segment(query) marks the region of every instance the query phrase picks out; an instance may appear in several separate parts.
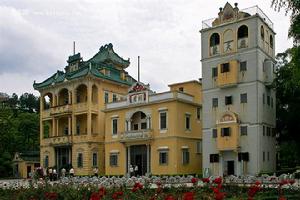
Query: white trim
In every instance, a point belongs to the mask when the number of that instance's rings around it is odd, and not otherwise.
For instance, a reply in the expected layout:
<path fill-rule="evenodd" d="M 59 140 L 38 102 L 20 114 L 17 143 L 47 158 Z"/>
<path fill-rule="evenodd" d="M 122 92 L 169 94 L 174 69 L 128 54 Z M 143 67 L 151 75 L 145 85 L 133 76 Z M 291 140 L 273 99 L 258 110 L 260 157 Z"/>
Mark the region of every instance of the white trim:
<path fill-rule="evenodd" d="M 112 150 L 111 149 L 110 154 L 117 154 L 121 152 L 118 150 Z"/>
<path fill-rule="evenodd" d="M 169 150 L 169 147 L 167 146 L 161 146 L 156 149 L 158 150 Z"/>
<path fill-rule="evenodd" d="M 187 146 L 181 146 L 181 149 L 189 149 L 189 147 Z"/>
<path fill-rule="evenodd" d="M 119 118 L 119 116 L 117 115 L 112 115 L 111 118 Z"/>
<path fill-rule="evenodd" d="M 161 111 L 167 111 L 169 109 L 166 107 L 160 107 L 162 108 L 158 108 L 159 113 Z"/>

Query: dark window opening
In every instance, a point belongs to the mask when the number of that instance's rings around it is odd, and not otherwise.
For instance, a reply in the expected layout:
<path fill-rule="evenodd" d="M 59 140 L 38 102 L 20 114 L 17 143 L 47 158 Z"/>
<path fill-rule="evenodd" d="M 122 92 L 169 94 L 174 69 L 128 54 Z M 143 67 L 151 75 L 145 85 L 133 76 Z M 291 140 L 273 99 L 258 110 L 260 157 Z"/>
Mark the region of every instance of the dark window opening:
<path fill-rule="evenodd" d="M 247 61 L 242 61 L 244 62 L 240 62 L 240 71 L 247 71 Z"/>
<path fill-rule="evenodd" d="M 229 63 L 224 63 L 222 64 L 221 65 L 221 73 L 225 73 L 230 71 L 230 67 Z"/>
<path fill-rule="evenodd" d="M 229 127 L 225 128 L 222 128 L 221 131 L 221 135 L 222 137 L 226 136 L 230 136 L 230 133 L 231 131 Z"/>
<path fill-rule="evenodd" d="M 210 154 L 210 163 L 218 163 L 219 161 L 219 154 Z"/>
<path fill-rule="evenodd" d="M 225 96 L 225 105 L 231 105 L 232 103 L 232 96 Z"/>

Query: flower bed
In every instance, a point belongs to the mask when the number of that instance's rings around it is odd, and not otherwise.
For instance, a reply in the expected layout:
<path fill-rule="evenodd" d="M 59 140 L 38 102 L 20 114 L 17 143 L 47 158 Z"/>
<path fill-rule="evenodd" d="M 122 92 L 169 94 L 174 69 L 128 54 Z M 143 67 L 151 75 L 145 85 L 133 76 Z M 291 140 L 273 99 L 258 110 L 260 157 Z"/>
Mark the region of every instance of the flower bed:
<path fill-rule="evenodd" d="M 292 179 L 282 179 L 271 177 L 266 178 L 246 177 L 242 178 L 230 177 L 224 179 L 220 177 L 213 177 L 200 179 L 190 176 L 183 177 L 179 176 L 161 177 L 151 176 L 153 177 L 128 178 L 124 177 L 120 178 L 116 177 L 84 177 L 64 178 L 58 181 L 52 182 L 41 180 L 32 183 L 25 181 L 12 181 L 9 183 L 0 182 L 0 199 L 27 200 L 57 200 L 62 199 L 69 200 L 122 200 L 136 200 L 140 199 L 147 200 L 183 200 L 206 199 L 212 200 L 235 199 L 239 200 L 242 199 L 246 200 L 259 199 L 278 199 L 282 200 L 287 199 L 300 199 L 299 182 Z"/>

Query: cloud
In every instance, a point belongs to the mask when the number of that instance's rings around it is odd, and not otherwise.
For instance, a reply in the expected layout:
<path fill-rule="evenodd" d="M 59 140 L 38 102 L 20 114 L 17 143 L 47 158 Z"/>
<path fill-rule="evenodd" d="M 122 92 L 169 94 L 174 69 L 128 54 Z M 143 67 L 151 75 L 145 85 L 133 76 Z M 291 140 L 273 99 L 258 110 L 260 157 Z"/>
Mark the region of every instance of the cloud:
<path fill-rule="evenodd" d="M 0 74 L 7 73 L 21 73 L 36 75 L 50 72 L 56 70 L 60 64 L 59 60 L 62 60 L 61 55 L 62 49 L 59 48 L 62 42 L 60 38 L 56 35 L 35 25 L 24 19 L 21 12 L 11 7 L 0 6 L 0 31 L 1 35 L 0 44 Z"/>

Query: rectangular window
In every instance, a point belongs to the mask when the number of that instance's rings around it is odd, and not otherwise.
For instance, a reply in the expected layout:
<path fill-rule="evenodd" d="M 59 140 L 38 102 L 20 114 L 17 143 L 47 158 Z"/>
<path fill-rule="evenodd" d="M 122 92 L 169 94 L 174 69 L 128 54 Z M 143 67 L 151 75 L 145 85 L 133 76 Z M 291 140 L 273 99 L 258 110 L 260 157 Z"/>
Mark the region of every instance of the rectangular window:
<path fill-rule="evenodd" d="M 188 149 L 183 149 L 182 152 L 182 164 L 189 164 L 189 153 Z"/>
<path fill-rule="evenodd" d="M 232 103 L 232 96 L 225 96 L 225 105 L 231 105 Z"/>
<path fill-rule="evenodd" d="M 167 113 L 165 112 L 160 112 L 160 130 L 168 129 L 167 128 Z"/>
<path fill-rule="evenodd" d="M 263 128 L 263 136 L 265 136 L 266 129 L 264 125 Z"/>
<path fill-rule="evenodd" d="M 267 95 L 267 105 L 270 106 L 270 97 L 271 96 Z"/>
<path fill-rule="evenodd" d="M 243 136 L 247 135 L 247 126 L 241 126 L 240 129 L 241 136 Z"/>
<path fill-rule="evenodd" d="M 92 166 L 94 166 L 94 167 L 98 165 L 97 162 L 98 164 L 97 157 L 97 153 L 93 153 L 92 158 Z"/>
<path fill-rule="evenodd" d="M 243 103 L 247 103 L 247 93 L 242 93 L 244 94 L 240 94 L 240 102 Z"/>
<path fill-rule="evenodd" d="M 271 128 L 269 127 L 266 128 L 267 132 L 267 136 L 271 136 Z"/>
<path fill-rule="evenodd" d="M 159 151 L 159 164 L 162 165 L 167 165 L 168 163 L 168 151 Z"/>
<path fill-rule="evenodd" d="M 274 105 L 273 99 L 271 96 L 271 106 L 273 109 L 273 103 Z"/>
<path fill-rule="evenodd" d="M 265 152 L 263 150 L 263 163 L 265 160 Z"/>
<path fill-rule="evenodd" d="M 115 94 L 113 94 L 113 102 L 116 102 L 117 100 L 117 95 Z"/>
<path fill-rule="evenodd" d="M 118 119 L 112 119 L 112 134 L 115 135 L 118 133 Z"/>
<path fill-rule="evenodd" d="M 141 128 L 142 130 L 147 129 L 147 123 L 146 122 L 142 122 L 141 124 Z"/>
<path fill-rule="evenodd" d="M 118 165 L 118 155 L 114 153 L 110 154 L 110 166 L 112 166 L 113 167 Z"/>
<path fill-rule="evenodd" d="M 265 94 L 263 92 L 263 104 L 265 104 Z"/>
<path fill-rule="evenodd" d="M 270 159 L 270 152 L 267 152 L 267 161 L 271 160 Z"/>
<path fill-rule="evenodd" d="M 217 138 L 217 129 L 212 129 L 212 136 L 213 138 Z"/>
<path fill-rule="evenodd" d="M 219 154 L 210 154 L 210 163 L 218 163 L 219 161 Z"/>
<path fill-rule="evenodd" d="M 138 130 L 138 124 L 134 124 L 133 126 L 133 130 Z"/>
<path fill-rule="evenodd" d="M 64 135 L 68 135 L 68 127 L 65 127 L 64 130 Z"/>
<path fill-rule="evenodd" d="M 105 103 L 108 103 L 109 101 L 109 94 L 106 92 L 105 91 L 104 98 Z"/>
<path fill-rule="evenodd" d="M 249 153 L 247 152 L 239 152 L 238 155 L 238 161 L 241 162 L 239 161 L 244 161 L 248 162 L 249 160 Z"/>
<path fill-rule="evenodd" d="M 202 154 L 202 141 L 198 141 L 197 143 L 196 141 L 196 153 L 200 154 L 201 152 Z"/>
<path fill-rule="evenodd" d="M 44 161 L 44 168 L 48 168 L 49 166 L 49 157 L 50 156 L 46 155 Z"/>
<path fill-rule="evenodd" d="M 225 73 L 230 71 L 230 67 L 229 63 L 224 63 L 222 64 L 221 65 L 221 73 Z"/>
<path fill-rule="evenodd" d="M 76 130 L 76 134 L 79 135 L 80 135 L 80 125 L 81 124 L 77 123 Z"/>
<path fill-rule="evenodd" d="M 240 62 L 240 71 L 247 71 L 247 61 L 242 61 L 244 62 Z"/>
<path fill-rule="evenodd" d="M 184 92 L 184 88 L 183 87 L 179 87 L 179 91 L 182 92 Z"/>
<path fill-rule="evenodd" d="M 226 136 L 230 136 L 230 128 L 228 127 L 226 128 L 222 128 L 221 131 L 221 135 L 222 137 Z"/>
<path fill-rule="evenodd" d="M 197 119 L 197 120 L 201 120 L 201 108 L 199 106 L 196 111 Z"/>
<path fill-rule="evenodd" d="M 187 130 L 191 130 L 191 116 L 188 114 L 186 114 L 185 117 L 185 129 Z"/>
<path fill-rule="evenodd" d="M 78 153 L 77 160 L 77 167 L 79 168 L 83 167 L 83 154 L 82 153 Z"/>
<path fill-rule="evenodd" d="M 218 98 L 213 98 L 212 101 L 212 107 L 218 107 Z"/>
<path fill-rule="evenodd" d="M 218 69 L 219 68 L 215 67 L 213 68 L 212 69 L 212 77 L 214 78 L 218 76 Z"/>

